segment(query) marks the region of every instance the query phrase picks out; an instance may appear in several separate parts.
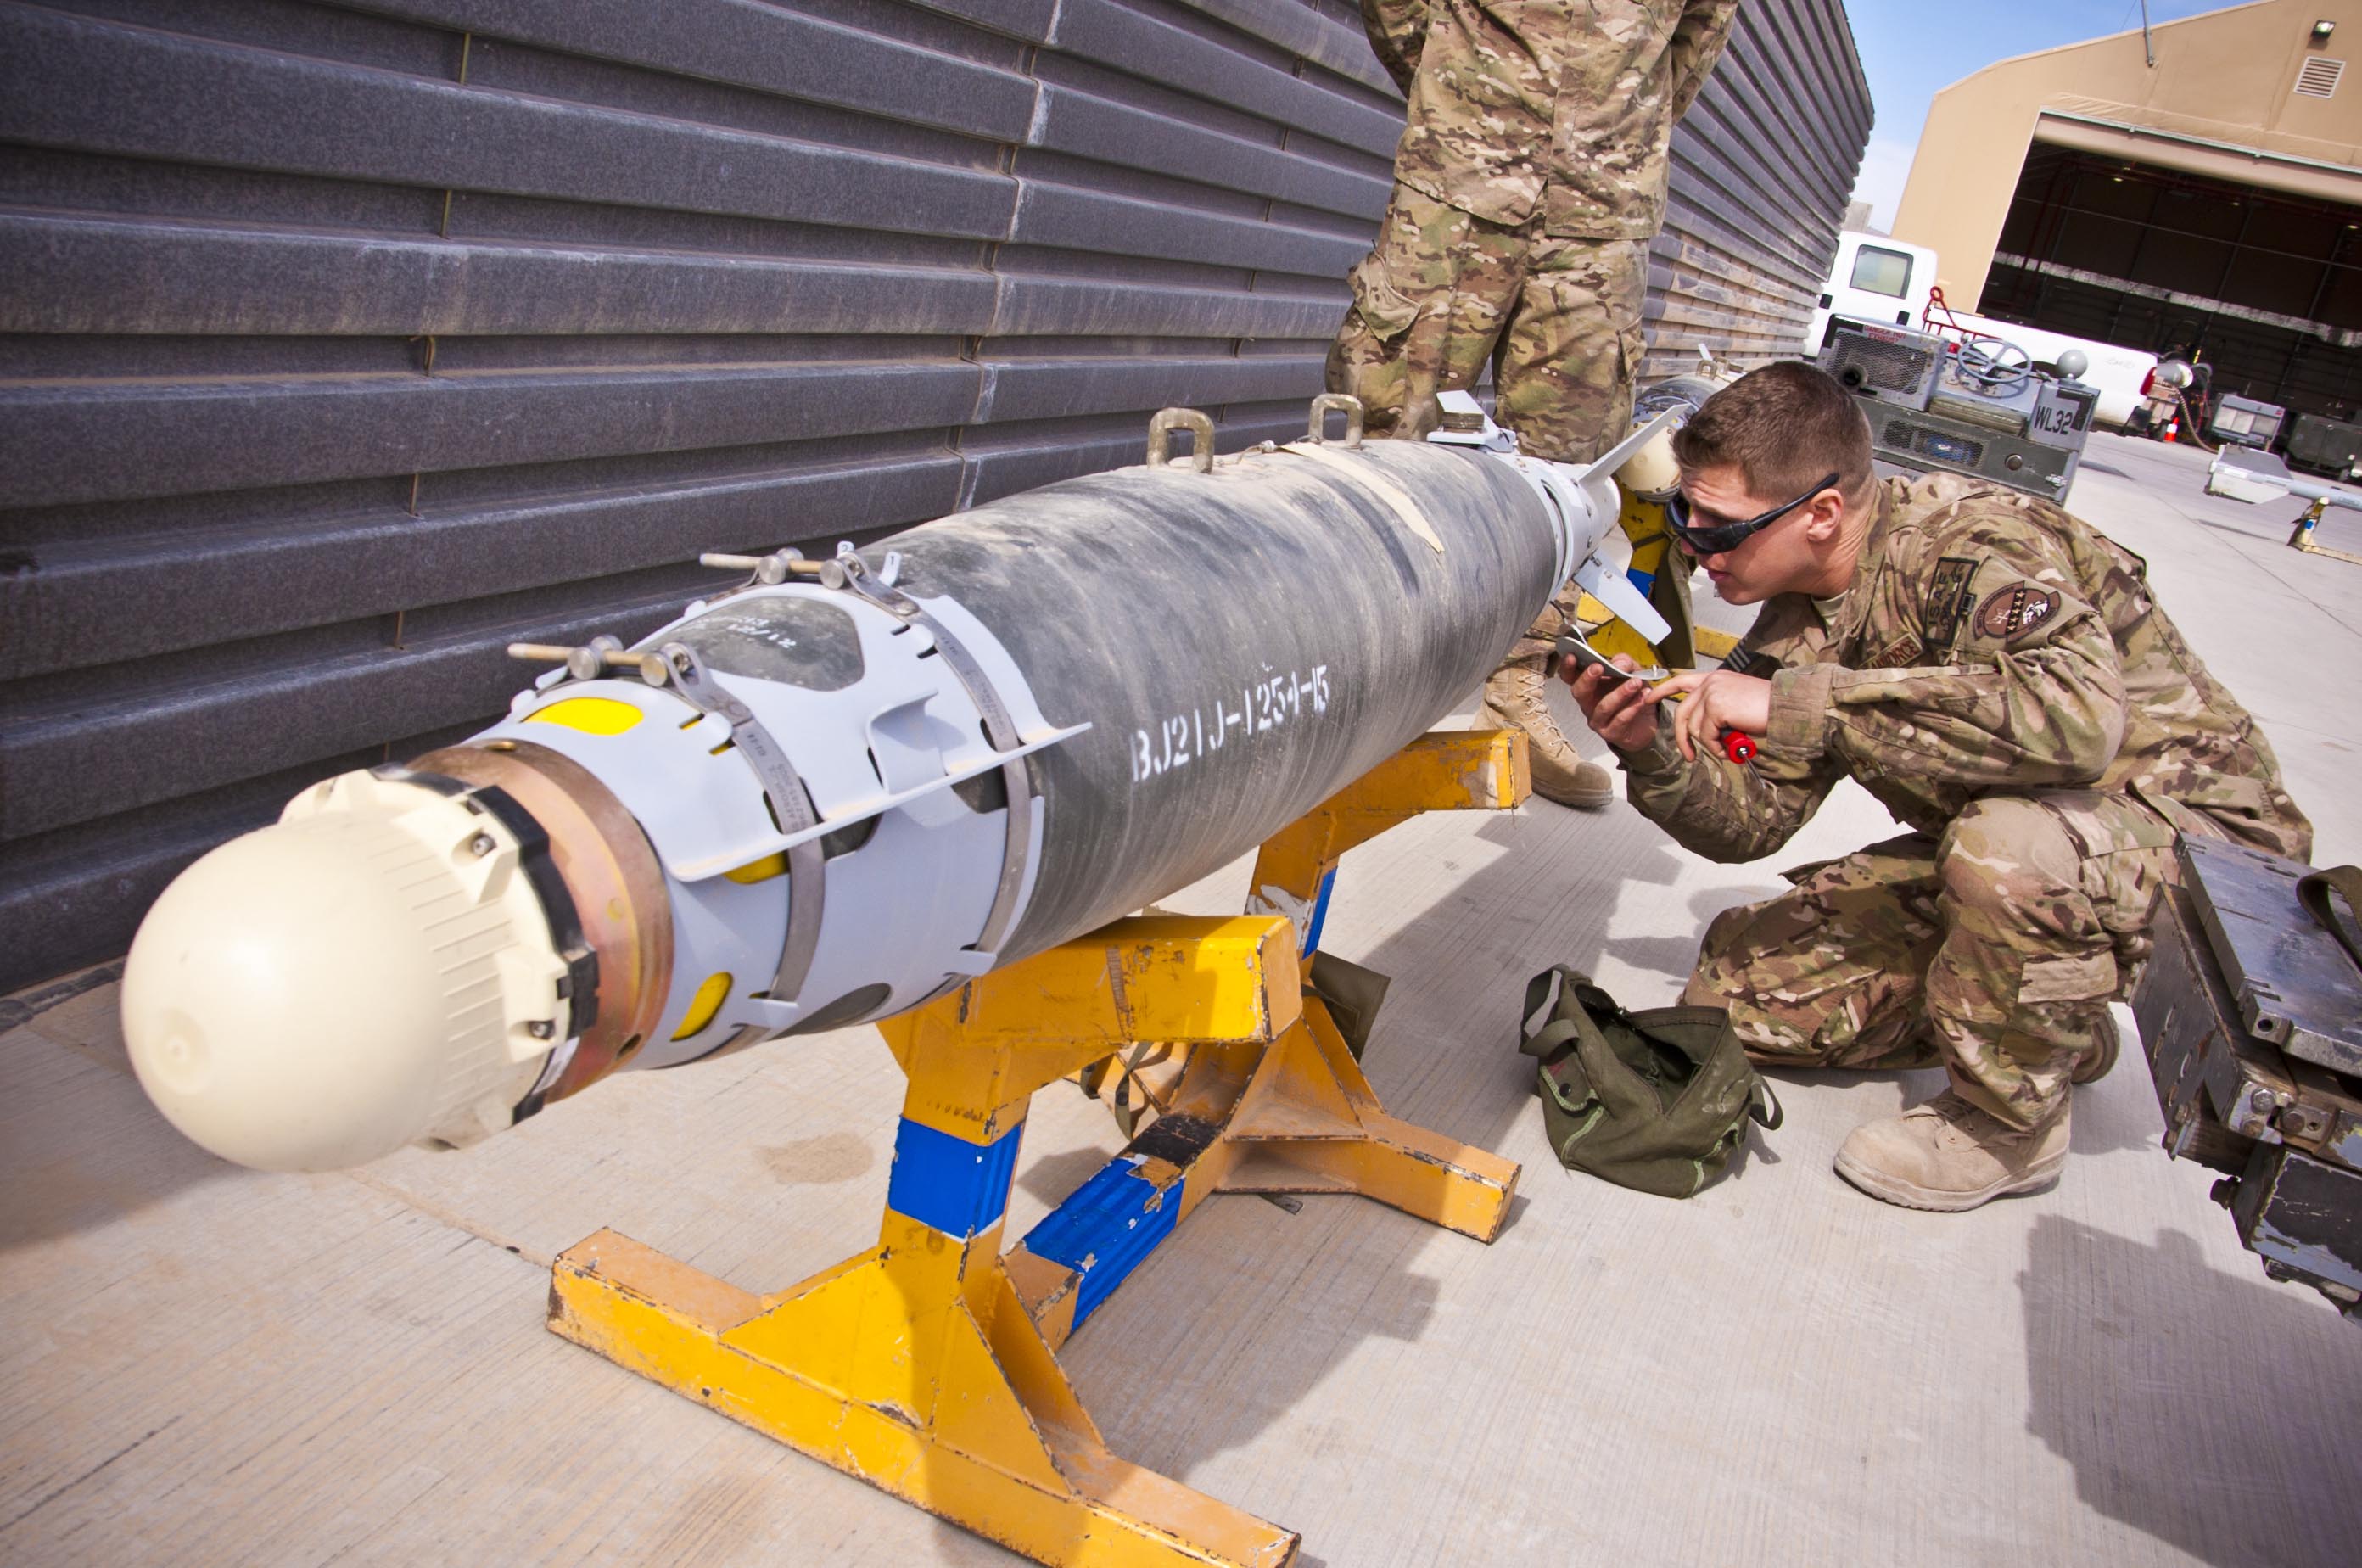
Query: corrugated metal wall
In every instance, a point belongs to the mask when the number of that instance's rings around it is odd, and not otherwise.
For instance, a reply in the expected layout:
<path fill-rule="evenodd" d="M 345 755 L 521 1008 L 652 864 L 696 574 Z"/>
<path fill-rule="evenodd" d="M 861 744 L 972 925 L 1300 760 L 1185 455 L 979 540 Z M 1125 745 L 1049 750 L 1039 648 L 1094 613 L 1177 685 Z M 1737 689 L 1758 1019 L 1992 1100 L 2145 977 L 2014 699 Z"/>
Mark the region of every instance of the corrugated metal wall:
<path fill-rule="evenodd" d="M 1738 27 L 1713 78 L 1675 133 L 1668 219 L 1653 248 L 1644 380 L 1694 368 L 1699 343 L 1746 367 L 1796 353 L 1830 263 L 1872 122 L 1871 97 L 1841 0 L 1742 0 Z"/>
<path fill-rule="evenodd" d="M 697 552 L 867 537 L 992 497 L 1137 458 L 1146 412 L 1173 402 L 1208 408 L 1227 448 L 1299 428 L 1356 260 L 1383 206 L 1400 105 L 1341 0 L 668 0 L 664 6 L 568 0 L 89 0 L 0 11 L 0 989 L 118 953 L 149 900 L 194 854 L 268 816 L 304 782 L 465 734 L 523 683 L 503 643 L 642 634 L 710 581 Z M 1868 101 L 1838 0 L 1749 0 L 1737 43 L 1681 138 L 1673 217 L 1651 282 L 1655 368 L 1672 369 L 1698 339 L 1760 356 L 1801 328 L 1868 130 Z"/>

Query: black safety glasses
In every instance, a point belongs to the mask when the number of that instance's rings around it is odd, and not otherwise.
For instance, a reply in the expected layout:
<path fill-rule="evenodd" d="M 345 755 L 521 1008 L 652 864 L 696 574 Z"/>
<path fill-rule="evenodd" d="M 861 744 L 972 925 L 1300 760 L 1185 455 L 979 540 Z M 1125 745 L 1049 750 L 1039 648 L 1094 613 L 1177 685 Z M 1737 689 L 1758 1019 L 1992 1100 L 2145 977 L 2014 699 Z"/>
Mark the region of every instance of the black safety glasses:
<path fill-rule="evenodd" d="M 1665 518 L 1677 537 L 1694 556 L 1701 558 L 1727 552 L 1821 492 L 1838 485 L 1841 475 L 1833 471 L 1794 499 L 1749 519 L 1699 527 L 1691 525 L 1691 504 L 1685 493 L 1677 491 L 1665 503 Z"/>

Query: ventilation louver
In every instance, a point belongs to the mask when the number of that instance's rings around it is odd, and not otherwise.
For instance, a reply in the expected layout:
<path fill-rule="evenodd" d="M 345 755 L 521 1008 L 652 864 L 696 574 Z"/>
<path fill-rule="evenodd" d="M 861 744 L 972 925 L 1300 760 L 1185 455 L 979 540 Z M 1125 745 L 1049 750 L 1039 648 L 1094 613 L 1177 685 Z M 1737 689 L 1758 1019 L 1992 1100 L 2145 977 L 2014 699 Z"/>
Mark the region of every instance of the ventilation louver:
<path fill-rule="evenodd" d="M 2322 57 L 2315 57 L 2306 61 L 2301 69 L 2295 86 L 2295 94 L 2326 99 L 2334 96 L 2344 70 L 2344 61 Z"/>

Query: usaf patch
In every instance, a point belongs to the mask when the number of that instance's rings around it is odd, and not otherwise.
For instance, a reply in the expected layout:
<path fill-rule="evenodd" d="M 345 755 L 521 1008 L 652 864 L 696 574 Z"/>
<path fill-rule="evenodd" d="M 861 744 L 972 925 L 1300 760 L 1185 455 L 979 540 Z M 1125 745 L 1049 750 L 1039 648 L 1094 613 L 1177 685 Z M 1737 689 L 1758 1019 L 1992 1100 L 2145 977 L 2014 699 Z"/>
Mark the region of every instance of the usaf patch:
<path fill-rule="evenodd" d="M 2060 606 L 2060 597 L 2056 591 L 2045 590 L 2025 580 L 1990 593 L 1976 611 L 1975 628 L 1982 636 L 2004 642 L 2047 624 Z"/>
<path fill-rule="evenodd" d="M 1980 562 L 1974 558 L 1942 558 L 1936 568 L 1924 618 L 1928 647 L 1940 652 L 1950 647 L 1973 602 L 1971 585 Z"/>
<path fill-rule="evenodd" d="M 1886 647 L 1878 657 L 1875 668 L 1906 668 L 1914 667 L 1914 661 L 1921 656 L 1921 645 L 1915 637 L 1905 635 Z"/>

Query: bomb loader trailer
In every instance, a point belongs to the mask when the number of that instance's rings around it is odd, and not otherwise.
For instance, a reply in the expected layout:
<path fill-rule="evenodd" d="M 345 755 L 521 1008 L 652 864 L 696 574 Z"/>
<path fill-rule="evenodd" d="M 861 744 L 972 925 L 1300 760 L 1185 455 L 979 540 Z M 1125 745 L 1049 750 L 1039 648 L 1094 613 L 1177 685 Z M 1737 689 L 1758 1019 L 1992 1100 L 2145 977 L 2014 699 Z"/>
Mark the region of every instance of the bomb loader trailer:
<path fill-rule="evenodd" d="M 909 1082 L 878 1245 L 781 1293 L 756 1296 L 603 1231 L 557 1261 L 553 1329 L 804 1452 L 1046 1562 L 1286 1562 L 1291 1532 L 1111 1456 L 1056 1364 L 1054 1348 L 1212 1192 L 1359 1192 L 1484 1240 L 1498 1233 L 1517 1166 L 1385 1114 L 1349 1043 L 1325 992 L 1355 972 L 1318 951 L 1339 856 L 1423 810 L 1514 807 L 1528 792 L 1522 737 L 1493 732 L 1429 735 L 1570 576 L 1653 639 L 1670 631 L 1607 555 L 1621 507 L 1612 472 L 1665 432 L 1666 415 L 1588 468 L 1529 461 L 1482 415 L 1429 444 L 1360 442 L 1358 404 L 1320 398 L 1306 439 L 1217 461 L 1205 415 L 1168 409 L 1153 423 L 1148 465 L 1054 485 L 904 533 L 887 549 L 718 559 L 742 579 L 636 645 L 516 650 L 555 662 L 499 723 L 461 745 L 307 790 L 278 822 L 201 858 L 160 897 L 135 940 L 122 988 L 126 1035 L 141 1084 L 177 1127 L 226 1159 L 308 1171 L 361 1164 L 414 1141 L 457 1147 L 495 1133 L 618 1071 L 679 1066 L 787 1035 L 878 1021 Z M 1061 1077 L 1152 1045 L 1169 1057 L 1157 1119 L 1018 1245 L 1000 1232 L 1031 1093 Z M 1121 918 L 1261 845 L 1245 916 Z M 1346 438 L 1323 440 L 1321 418 L 1342 406 Z M 1167 458 L 1174 429 L 1193 435 L 1187 459 Z"/>
<path fill-rule="evenodd" d="M 1839 318 L 1830 320 L 1815 362 L 1860 398 L 1878 460 L 1913 472 L 1950 471 L 2062 503 L 2070 489 L 2093 422 L 2100 392 L 2076 379 L 2086 367 L 2081 349 L 2062 355 L 2058 376 L 2044 373 L 2022 348 L 1998 338 L 1970 335 L 1954 342 L 1939 335 Z"/>
<path fill-rule="evenodd" d="M 2156 949 L 2130 999 L 2166 1123 L 2167 1152 L 2224 1172 L 2213 1196 L 2231 1212 L 2240 1241 L 2275 1278 L 2313 1286 L 2354 1321 L 2362 1321 L 2362 930 L 2353 923 L 2362 883 L 2350 869 L 2325 872 L 2249 847 L 2188 836 L 2179 844 L 2180 884 L 2169 889 L 2157 924 Z M 2294 476 L 2274 453 L 2225 445 L 2210 462 L 2206 492 L 2255 504 L 2295 497 L 2310 502 L 2289 541 L 2291 547 L 2362 566 L 2362 557 L 2314 544 L 2313 531 L 2329 510 L 2362 511 L 2362 495 Z"/>

